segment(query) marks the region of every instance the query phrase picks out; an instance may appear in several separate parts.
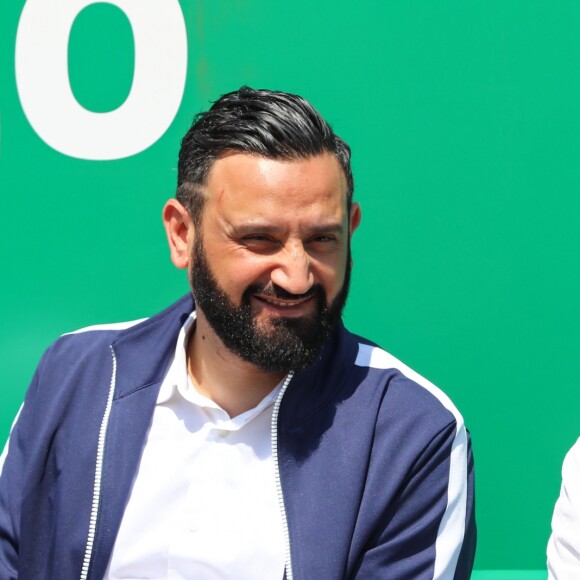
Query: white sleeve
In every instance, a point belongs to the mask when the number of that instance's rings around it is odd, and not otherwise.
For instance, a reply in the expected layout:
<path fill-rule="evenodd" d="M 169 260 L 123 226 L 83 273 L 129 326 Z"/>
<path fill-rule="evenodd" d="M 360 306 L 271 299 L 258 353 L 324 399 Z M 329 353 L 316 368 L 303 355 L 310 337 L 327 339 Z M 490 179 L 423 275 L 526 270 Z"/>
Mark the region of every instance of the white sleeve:
<path fill-rule="evenodd" d="M 1 476 L 3 468 L 4 463 L 9 450 L 10 436 L 4 446 L 2 453 L 0 455 L 0 476 Z M 19 417 L 22 410 L 23 404 L 22 404 L 12 424 L 10 435 Z"/>
<path fill-rule="evenodd" d="M 552 533 L 548 543 L 547 553 L 548 561 L 548 580 L 569 580 L 580 577 L 580 439 L 579 439 L 565 457 L 562 470 L 562 485 L 560 495 L 556 503 L 552 520 Z"/>

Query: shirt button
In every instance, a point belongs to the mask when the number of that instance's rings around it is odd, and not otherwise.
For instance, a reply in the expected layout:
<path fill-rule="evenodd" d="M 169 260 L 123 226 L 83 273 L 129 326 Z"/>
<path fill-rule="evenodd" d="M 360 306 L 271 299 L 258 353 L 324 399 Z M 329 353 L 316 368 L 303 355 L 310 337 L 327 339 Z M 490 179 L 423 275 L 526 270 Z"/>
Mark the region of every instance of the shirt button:
<path fill-rule="evenodd" d="M 198 531 L 198 528 L 194 521 L 193 522 L 189 524 L 188 528 L 190 532 L 194 532 Z"/>
<path fill-rule="evenodd" d="M 220 429 L 219 431 L 218 429 L 218 436 L 221 438 L 225 438 L 229 436 L 231 432 L 227 430 Z"/>

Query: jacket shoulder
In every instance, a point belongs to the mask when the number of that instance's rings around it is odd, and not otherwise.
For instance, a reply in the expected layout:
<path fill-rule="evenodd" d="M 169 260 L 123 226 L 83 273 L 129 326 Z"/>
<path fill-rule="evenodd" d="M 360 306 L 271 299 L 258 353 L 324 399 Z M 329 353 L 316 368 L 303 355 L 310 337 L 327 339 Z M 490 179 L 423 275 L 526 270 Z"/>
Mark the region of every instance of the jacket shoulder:
<path fill-rule="evenodd" d="M 56 354 L 65 355 L 69 354 L 73 356 L 77 353 L 86 353 L 95 348 L 99 349 L 103 346 L 107 346 L 120 340 L 131 339 L 131 336 L 151 330 L 167 321 L 173 321 L 181 315 L 188 315 L 194 307 L 191 295 L 187 295 L 182 298 L 167 308 L 152 316 L 129 321 L 91 325 L 75 330 L 64 333 L 50 345 L 43 358 L 51 357 Z"/>
<path fill-rule="evenodd" d="M 402 413 L 409 418 L 422 416 L 423 421 L 427 416 L 431 423 L 435 418 L 441 423 L 454 422 L 458 429 L 464 425 L 463 417 L 448 395 L 437 386 L 394 356 L 376 344 L 365 339 L 351 334 L 351 340 L 357 341 L 357 352 L 353 365 L 365 373 L 365 379 L 383 392 L 382 405 L 397 413 Z"/>

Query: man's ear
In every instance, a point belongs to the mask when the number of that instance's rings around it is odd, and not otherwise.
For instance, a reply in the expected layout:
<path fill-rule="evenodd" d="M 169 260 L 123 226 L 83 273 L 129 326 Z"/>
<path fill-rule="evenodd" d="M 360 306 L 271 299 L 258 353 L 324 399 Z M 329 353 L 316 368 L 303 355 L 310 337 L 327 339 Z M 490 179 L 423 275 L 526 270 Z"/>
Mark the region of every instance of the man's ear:
<path fill-rule="evenodd" d="M 350 229 L 350 236 L 357 229 L 360 223 L 362 217 L 362 213 L 360 207 L 360 206 L 357 202 L 353 202 L 351 206 L 350 214 L 349 218 L 350 222 L 349 221 Z"/>
<path fill-rule="evenodd" d="M 170 256 L 173 263 L 178 269 L 185 269 L 190 265 L 191 251 L 195 234 L 193 222 L 187 209 L 176 199 L 172 198 L 167 201 L 162 212 L 162 217 L 168 241 L 170 252 Z"/>

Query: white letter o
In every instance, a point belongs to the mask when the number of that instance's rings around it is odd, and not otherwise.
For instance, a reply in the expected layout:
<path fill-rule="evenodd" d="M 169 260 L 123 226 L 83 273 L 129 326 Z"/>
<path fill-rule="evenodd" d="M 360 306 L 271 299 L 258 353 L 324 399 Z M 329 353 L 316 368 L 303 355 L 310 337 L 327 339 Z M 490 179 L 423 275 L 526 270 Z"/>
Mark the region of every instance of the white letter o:
<path fill-rule="evenodd" d="M 15 63 L 17 88 L 24 112 L 34 131 L 52 148 L 70 157 L 94 160 L 110 160 L 131 156 L 149 147 L 163 135 L 175 117 L 183 97 L 187 68 L 187 35 L 183 15 L 178 0 L 106 0 L 126 13 L 132 27 L 135 45 L 135 66 L 133 82 L 129 95 L 123 104 L 114 111 L 103 113 L 91 112 L 81 106 L 73 95 L 68 74 L 68 46 L 71 28 L 78 13 L 96 0 L 27 0 L 22 12 L 16 38 Z"/>

